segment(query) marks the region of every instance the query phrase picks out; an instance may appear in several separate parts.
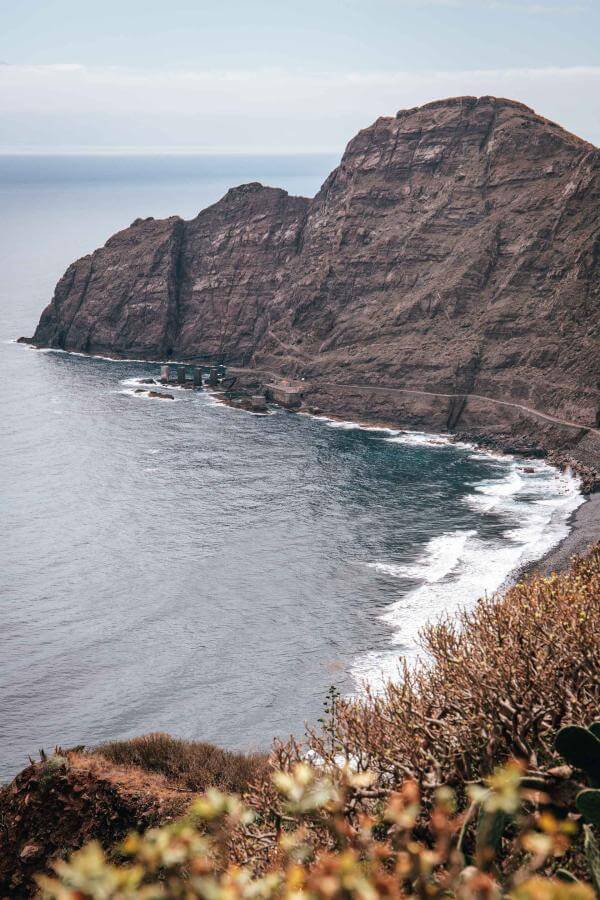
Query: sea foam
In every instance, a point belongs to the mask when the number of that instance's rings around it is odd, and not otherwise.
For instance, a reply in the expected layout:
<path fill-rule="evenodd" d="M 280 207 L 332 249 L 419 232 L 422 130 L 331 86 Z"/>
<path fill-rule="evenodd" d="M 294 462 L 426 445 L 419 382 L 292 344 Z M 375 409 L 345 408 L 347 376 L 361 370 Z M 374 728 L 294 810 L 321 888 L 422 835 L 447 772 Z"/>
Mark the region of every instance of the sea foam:
<path fill-rule="evenodd" d="M 496 523 L 506 519 L 507 527 L 492 538 L 483 536 L 483 528 L 451 531 L 432 538 L 414 562 L 402 564 L 379 561 L 370 564 L 380 576 L 398 580 L 398 598 L 385 609 L 380 618 L 391 628 L 392 651 L 369 651 L 353 663 L 352 674 L 359 690 L 367 684 L 372 690 L 379 691 L 385 680 L 398 676 L 400 656 L 413 661 L 419 651 L 419 634 L 424 625 L 473 606 L 479 597 L 496 592 L 510 583 L 512 574 L 526 564 L 540 558 L 568 534 L 570 516 L 585 499 L 580 492 L 578 479 L 568 472 L 562 473 L 544 462 L 498 457 L 498 476 L 474 483 L 464 502 L 482 515 L 482 527 L 487 515 L 494 515 Z M 419 436 L 415 442 L 431 445 Z"/>
<path fill-rule="evenodd" d="M 446 435 L 417 431 L 396 431 L 392 437 L 387 439 L 391 443 L 412 446 L 445 447 L 451 445 L 460 449 L 475 449 L 475 445 L 469 442 L 457 441 Z"/>
<path fill-rule="evenodd" d="M 393 577 L 424 581 L 429 584 L 438 582 L 452 571 L 458 563 L 468 538 L 476 534 L 474 530 L 457 530 L 430 540 L 423 555 L 413 564 L 398 565 L 383 563 L 375 563 L 371 564 L 379 573 Z"/>
<path fill-rule="evenodd" d="M 369 432 L 380 433 L 391 435 L 399 435 L 401 431 L 385 426 L 367 425 L 348 420 L 341 420 L 322 415 L 313 415 L 307 414 L 312 418 L 325 424 L 331 428 L 346 430 L 357 430 Z"/>
<path fill-rule="evenodd" d="M 151 400 L 156 400 L 166 405 L 175 402 L 179 402 L 181 398 L 170 398 L 167 400 L 162 400 L 159 398 L 149 396 L 149 390 L 153 389 L 151 385 L 148 390 L 138 392 L 138 390 L 131 388 L 127 388 L 113 392 L 122 395 L 132 397 L 136 399 Z"/>

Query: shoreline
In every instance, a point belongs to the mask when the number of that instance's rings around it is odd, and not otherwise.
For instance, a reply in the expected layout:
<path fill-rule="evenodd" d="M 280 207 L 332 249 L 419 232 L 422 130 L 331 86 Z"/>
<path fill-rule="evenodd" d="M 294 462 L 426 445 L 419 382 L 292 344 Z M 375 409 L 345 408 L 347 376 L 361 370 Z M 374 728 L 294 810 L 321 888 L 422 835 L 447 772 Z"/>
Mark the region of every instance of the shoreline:
<path fill-rule="evenodd" d="M 505 588 L 536 572 L 544 575 L 562 571 L 568 567 L 573 556 L 586 553 L 595 543 L 600 542 L 600 493 L 585 494 L 580 487 L 579 491 L 583 501 L 569 516 L 565 523 L 569 530 L 568 534 L 542 556 L 535 560 L 524 563 L 507 573 Z M 296 411 L 286 411 L 298 415 L 304 415 L 322 422 L 330 421 L 348 424 L 360 430 L 387 432 L 391 434 L 429 434 L 433 439 L 432 443 L 446 443 L 460 447 L 465 443 L 460 437 L 448 432 L 429 432 L 422 430 L 403 428 L 391 423 L 380 420 L 367 421 L 359 419 L 350 419 L 321 409 L 317 412 L 301 408 Z M 486 447 L 473 440 L 468 440 L 474 451 L 483 455 L 499 454 L 505 457 L 513 456 L 526 466 L 528 461 L 535 462 L 534 458 L 505 451 L 500 447 Z M 542 460 L 558 472 L 564 471 L 558 463 L 546 458 Z M 216 398 L 219 405 L 227 405 Z"/>
<path fill-rule="evenodd" d="M 547 576 L 554 572 L 560 572 L 568 568 L 573 556 L 583 555 L 589 551 L 593 545 L 600 542 L 600 492 L 586 493 L 579 487 L 583 501 L 569 516 L 565 523 L 569 533 L 538 559 L 521 564 L 507 574 L 505 588 L 535 573 Z M 460 445 L 462 437 L 446 432 L 426 432 L 421 430 L 401 428 L 397 425 L 379 420 L 368 422 L 353 419 L 351 423 L 360 429 L 410 433 L 428 433 L 449 443 Z M 500 447 L 487 447 L 474 440 L 469 440 L 475 451 L 483 454 L 498 453 L 504 456 L 514 456 L 525 464 L 534 458 L 505 451 Z M 301 409 L 297 412 L 316 418 L 342 422 L 350 421 L 343 417 L 323 410 L 316 414 Z M 564 471 L 558 463 L 545 457 L 544 462 L 559 472 Z"/>
<path fill-rule="evenodd" d="M 543 556 L 537 560 L 525 564 L 514 573 L 513 583 L 529 576 L 536 572 L 544 576 L 548 576 L 555 572 L 562 572 L 568 567 L 573 556 L 585 554 L 596 543 L 600 542 L 600 493 L 594 493 L 586 496 L 584 502 L 573 511 L 566 523 L 570 530 L 566 536 Z"/>
<path fill-rule="evenodd" d="M 600 493 L 586 493 L 581 489 L 584 502 L 573 511 L 566 522 L 569 531 L 567 535 L 539 559 L 521 565 L 507 575 L 507 583 L 512 584 L 536 572 L 547 575 L 555 571 L 560 572 L 568 566 L 572 556 L 585 553 L 591 545 L 600 541 Z M 23 338 L 14 341 L 37 351 L 61 353 L 89 359 L 98 359 L 110 362 L 121 363 L 125 362 L 152 365 L 160 364 L 158 360 L 140 357 L 136 358 L 115 356 L 111 357 L 77 351 L 40 347 Z M 431 431 L 430 434 L 452 443 L 459 443 L 466 438 L 473 445 L 477 452 L 498 452 L 504 455 L 515 455 L 526 464 L 528 459 L 534 459 L 526 454 L 510 453 L 499 445 L 486 446 L 468 435 L 457 435 L 451 432 Z M 360 418 L 351 421 L 359 428 L 370 430 L 403 431 L 409 433 L 420 430 L 403 427 L 398 424 L 378 419 L 367 421 Z M 313 413 L 310 406 L 295 412 L 309 415 L 315 418 L 327 418 L 339 421 L 349 421 L 343 415 L 320 408 L 318 412 Z M 545 455 L 545 462 L 560 471 L 562 466 L 552 460 L 552 450 Z M 179 361 L 181 365 L 190 364 L 189 361 Z M 263 374 L 260 370 L 256 370 L 256 374 Z"/>

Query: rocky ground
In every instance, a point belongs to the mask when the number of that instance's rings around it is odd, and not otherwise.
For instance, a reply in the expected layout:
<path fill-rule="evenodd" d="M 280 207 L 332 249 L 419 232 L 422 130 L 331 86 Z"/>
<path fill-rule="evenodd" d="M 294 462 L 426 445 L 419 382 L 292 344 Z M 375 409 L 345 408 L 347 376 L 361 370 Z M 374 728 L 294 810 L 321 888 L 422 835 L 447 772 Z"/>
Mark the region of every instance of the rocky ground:
<path fill-rule="evenodd" d="M 100 758 L 73 751 L 62 753 L 28 765 L 10 784 L 0 788 L 0 897 L 21 898 L 35 894 L 35 874 L 48 870 L 53 858 L 62 858 L 91 839 L 99 840 L 104 846 L 112 847 L 133 829 L 142 829 L 182 816 L 194 795 L 170 783 L 164 777 L 132 767 L 116 766 Z"/>

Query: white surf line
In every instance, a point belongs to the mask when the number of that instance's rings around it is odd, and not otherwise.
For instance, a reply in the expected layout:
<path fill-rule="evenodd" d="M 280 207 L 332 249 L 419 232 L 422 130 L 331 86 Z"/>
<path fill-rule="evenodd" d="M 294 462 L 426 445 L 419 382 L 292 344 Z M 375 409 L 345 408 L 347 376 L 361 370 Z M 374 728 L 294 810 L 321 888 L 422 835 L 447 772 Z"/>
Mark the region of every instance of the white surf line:
<path fill-rule="evenodd" d="M 319 386 L 337 389 L 341 388 L 369 392 L 387 392 L 439 397 L 450 399 L 472 398 L 495 404 L 517 409 L 529 414 L 565 427 L 573 428 L 600 435 L 600 429 L 595 427 L 559 418 L 525 405 L 472 393 L 454 393 L 434 392 L 411 388 L 402 388 L 391 385 L 367 385 L 360 383 L 323 382 L 307 381 L 306 386 Z M 152 360 L 137 358 L 123 358 L 84 353 L 80 351 L 69 351 L 58 348 L 46 348 L 28 344 L 22 344 L 39 352 L 47 352 L 62 353 L 85 358 L 96 359 L 113 362 L 131 362 L 136 363 L 184 365 L 210 365 L 210 363 L 200 363 L 188 361 L 168 360 Z M 281 378 L 286 376 L 266 370 L 229 366 L 230 371 L 234 372 L 261 375 L 266 375 L 271 378 Z"/>
<path fill-rule="evenodd" d="M 192 360 L 157 359 L 121 357 L 113 357 L 76 351 L 50 347 L 42 347 L 31 344 L 20 342 L 17 338 L 5 343 L 14 343 L 40 353 L 48 354 L 52 353 L 68 355 L 91 360 L 99 360 L 117 363 L 131 363 L 153 365 L 173 365 L 207 367 L 215 364 L 210 362 L 200 362 Z"/>
<path fill-rule="evenodd" d="M 476 528 L 451 531 L 430 539 L 415 559 L 402 564 L 383 561 L 368 564 L 381 576 L 390 580 L 400 579 L 404 582 L 395 599 L 378 616 L 391 628 L 390 645 L 386 648 L 357 655 L 350 669 L 356 688 L 354 695 L 360 695 L 366 685 L 378 693 L 387 679 L 396 680 L 400 674 L 400 656 L 412 664 L 419 656 L 418 635 L 425 624 L 446 616 L 456 617 L 460 611 L 472 609 L 480 596 L 505 590 L 511 583 L 511 576 L 525 564 L 542 557 L 569 534 L 569 517 L 585 500 L 579 489 L 579 480 L 567 473 L 559 473 L 553 466 L 541 461 L 534 461 L 535 472 L 527 474 L 516 460 L 504 457 L 507 464 L 504 473 L 472 484 L 475 492 L 462 498 L 469 506 L 477 498 L 491 499 L 491 503 L 473 504 L 483 515 L 508 516 L 513 520 L 492 539 L 482 539 Z"/>
<path fill-rule="evenodd" d="M 30 345 L 23 345 L 28 347 L 36 352 L 47 354 L 62 354 L 90 360 L 99 360 L 114 363 L 130 363 L 150 365 L 182 365 L 189 366 L 196 365 L 200 366 L 205 364 L 174 360 L 155 360 L 140 358 L 110 357 L 97 354 L 92 354 L 75 351 L 70 351 L 54 348 L 37 347 Z"/>
<path fill-rule="evenodd" d="M 351 695 L 360 695 L 366 686 L 378 693 L 387 680 L 398 678 L 400 657 L 413 661 L 418 655 L 418 635 L 426 623 L 447 615 L 457 616 L 460 610 L 472 608 L 480 596 L 509 588 L 512 576 L 524 565 L 541 558 L 570 533 L 569 517 L 585 500 L 580 490 L 580 480 L 569 471 L 565 472 L 542 460 L 494 454 L 474 444 L 454 441 L 447 435 L 366 425 L 348 420 L 305 413 L 309 417 L 331 428 L 381 433 L 385 443 L 413 446 L 448 447 L 470 452 L 476 458 L 497 460 L 505 471 L 473 484 L 474 492 L 465 496 L 463 502 L 473 506 L 480 516 L 510 514 L 514 521 L 492 540 L 481 539 L 478 528 L 462 528 L 431 538 L 416 560 L 401 564 L 380 560 L 368 564 L 381 577 L 414 581 L 414 586 L 398 596 L 378 617 L 391 628 L 391 645 L 386 649 L 359 654 L 352 663 L 349 672 L 356 686 Z M 525 500 L 519 499 L 519 494 L 534 494 Z"/>

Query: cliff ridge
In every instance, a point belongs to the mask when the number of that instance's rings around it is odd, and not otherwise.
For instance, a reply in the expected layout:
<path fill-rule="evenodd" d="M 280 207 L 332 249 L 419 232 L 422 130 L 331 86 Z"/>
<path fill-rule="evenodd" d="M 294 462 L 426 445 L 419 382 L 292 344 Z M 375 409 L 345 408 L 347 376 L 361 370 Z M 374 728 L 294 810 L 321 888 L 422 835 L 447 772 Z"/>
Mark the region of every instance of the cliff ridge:
<path fill-rule="evenodd" d="M 291 196 L 285 191 L 254 183 L 234 188 L 191 221 L 139 219 L 92 254 L 72 264 L 58 284 L 32 339 L 34 344 L 106 355 L 205 360 L 305 379 L 316 397 L 336 396 L 326 383 L 388 385 L 432 393 L 508 400 L 591 430 L 600 423 L 600 271 L 600 151 L 514 100 L 464 97 L 436 101 L 377 121 L 351 139 L 340 162 L 313 199 Z M 392 404 L 395 417 L 414 424 L 473 429 L 514 426 L 515 417 L 504 410 L 445 404 L 411 403 L 408 394 L 403 405 Z M 361 412 L 356 405 L 339 389 L 339 409 Z"/>

